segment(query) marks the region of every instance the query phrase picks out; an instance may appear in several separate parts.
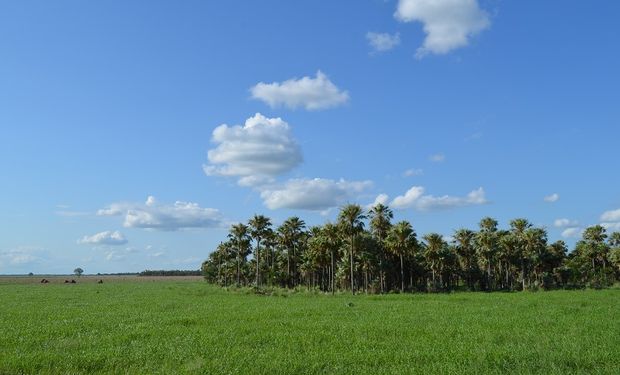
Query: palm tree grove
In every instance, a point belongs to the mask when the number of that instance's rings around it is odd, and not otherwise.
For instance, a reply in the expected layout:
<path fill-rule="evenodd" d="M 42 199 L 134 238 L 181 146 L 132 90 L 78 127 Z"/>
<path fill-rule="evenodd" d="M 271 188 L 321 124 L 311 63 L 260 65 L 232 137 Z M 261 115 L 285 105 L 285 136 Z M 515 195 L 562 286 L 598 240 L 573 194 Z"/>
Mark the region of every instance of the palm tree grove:
<path fill-rule="evenodd" d="M 418 235 L 410 222 L 404 220 L 395 222 L 393 212 L 388 206 L 380 203 L 367 210 L 356 204 L 348 204 L 340 208 L 337 222 L 309 227 L 298 217 L 290 217 L 277 227 L 265 215 L 254 215 L 247 224 L 240 223 L 232 225 L 226 241 L 221 242 L 202 265 L 202 271 L 209 282 L 223 286 L 239 286 L 297 288 L 315 289 L 328 293 L 347 291 L 352 293 L 437 292 L 457 290 L 484 291 L 504 291 L 591 288 L 606 288 L 620 280 L 620 232 L 608 233 L 602 225 L 587 227 L 573 249 L 569 249 L 563 240 L 549 242 L 546 229 L 532 225 L 527 219 L 519 218 L 510 221 L 506 229 L 500 229 L 498 221 L 488 216 L 480 220 L 478 229 L 456 229 L 450 239 L 436 233 Z"/>

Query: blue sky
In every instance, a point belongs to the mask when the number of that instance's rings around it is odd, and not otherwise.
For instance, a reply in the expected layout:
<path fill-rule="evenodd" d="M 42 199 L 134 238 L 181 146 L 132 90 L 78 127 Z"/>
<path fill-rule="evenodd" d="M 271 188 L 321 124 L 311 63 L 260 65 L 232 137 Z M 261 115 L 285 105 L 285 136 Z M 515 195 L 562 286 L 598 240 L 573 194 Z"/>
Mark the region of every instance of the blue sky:
<path fill-rule="evenodd" d="M 524 216 L 549 230 L 551 240 L 564 239 L 571 244 L 584 226 L 600 223 L 620 230 L 620 204 L 617 143 L 620 136 L 620 108 L 618 101 L 620 50 L 617 0 L 552 2 L 485 0 L 306 1 L 212 1 L 2 2 L 0 11 L 0 273 L 66 273 L 81 265 L 87 273 L 137 271 L 149 268 L 195 268 L 224 237 L 229 222 L 244 221 L 255 213 L 265 213 L 277 223 L 294 214 L 314 225 L 335 218 L 338 206 L 350 201 L 367 205 L 378 199 L 393 205 L 396 219 L 409 219 L 419 234 L 435 231 L 448 236 L 457 227 L 475 227 L 482 216 L 494 216 L 506 227 L 508 219 Z"/>

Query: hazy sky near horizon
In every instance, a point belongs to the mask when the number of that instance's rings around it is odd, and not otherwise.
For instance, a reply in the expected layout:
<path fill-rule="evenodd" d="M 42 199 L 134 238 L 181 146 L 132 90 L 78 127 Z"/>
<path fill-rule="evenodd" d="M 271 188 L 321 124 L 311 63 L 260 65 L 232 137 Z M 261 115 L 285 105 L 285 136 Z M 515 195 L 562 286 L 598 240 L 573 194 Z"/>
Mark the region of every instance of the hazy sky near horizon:
<path fill-rule="evenodd" d="M 418 233 L 438 232 L 447 236 L 460 227 L 476 228 L 481 217 L 493 216 L 505 227 L 511 218 L 524 217 L 549 230 L 550 240 L 565 239 L 571 246 L 584 226 L 600 223 L 620 231 L 619 148 L 620 26 L 618 1 L 393 0 L 295 1 L 92 1 L 2 1 L 0 12 L 0 274 L 37 273 L 68 273 L 80 265 L 87 273 L 135 271 L 146 269 L 195 269 L 226 236 L 228 226 L 260 212 L 271 217 L 276 225 L 295 214 L 311 225 L 335 219 L 339 206 L 351 201 L 365 206 L 380 200 L 394 207 L 395 220 L 409 219 Z"/>

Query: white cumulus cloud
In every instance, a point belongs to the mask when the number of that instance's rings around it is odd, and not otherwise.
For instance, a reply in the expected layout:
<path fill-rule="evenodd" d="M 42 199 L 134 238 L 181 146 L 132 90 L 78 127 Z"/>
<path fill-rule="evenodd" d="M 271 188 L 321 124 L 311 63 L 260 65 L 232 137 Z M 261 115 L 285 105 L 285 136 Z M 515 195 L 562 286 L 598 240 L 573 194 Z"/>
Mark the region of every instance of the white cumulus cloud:
<path fill-rule="evenodd" d="M 486 198 L 484 189 L 482 187 L 472 191 L 463 197 L 445 195 L 441 196 L 425 195 L 425 191 L 424 187 L 418 186 L 412 186 L 404 195 L 398 196 L 391 202 L 391 206 L 397 209 L 404 209 L 411 208 L 422 211 L 427 211 L 439 209 L 448 209 L 466 206 L 487 204 L 489 202 Z"/>
<path fill-rule="evenodd" d="M 398 196 L 390 203 L 394 208 L 401 209 L 412 207 L 415 202 L 424 194 L 425 189 L 420 186 L 414 186 L 408 190 L 404 195 Z"/>
<path fill-rule="evenodd" d="M 85 236 L 78 241 L 79 244 L 102 245 L 107 245 L 114 246 L 123 245 L 127 243 L 128 241 L 123 234 L 118 231 L 105 231 L 89 236 Z"/>
<path fill-rule="evenodd" d="M 365 208 L 370 209 L 374 207 L 379 204 L 387 205 L 389 201 L 389 196 L 386 194 L 379 194 L 372 203 L 368 204 Z"/>
<path fill-rule="evenodd" d="M 161 204 L 156 201 L 154 197 L 149 196 L 144 204 L 134 203 L 116 203 L 98 211 L 98 215 L 103 216 L 115 216 L 120 215 L 124 216 L 123 226 L 129 228 L 139 228 L 172 231 L 180 229 L 195 228 L 210 228 L 221 227 L 223 224 L 223 219 L 219 210 L 212 208 L 202 208 L 197 203 L 177 201 L 173 204 Z"/>
<path fill-rule="evenodd" d="M 581 237 L 584 230 L 580 227 L 569 227 L 571 228 L 566 228 L 561 234 L 562 237 L 567 238 L 579 238 Z"/>
<path fill-rule="evenodd" d="M 602 222 L 600 225 L 604 227 L 606 230 L 610 232 L 615 231 L 620 231 L 620 222 Z"/>
<path fill-rule="evenodd" d="M 620 209 L 616 209 L 618 210 L 612 210 L 604 212 L 601 216 L 601 221 L 605 221 L 609 222 L 620 221 Z"/>
<path fill-rule="evenodd" d="M 269 182 L 276 176 L 288 172 L 302 162 L 301 150 L 291 133 L 289 125 L 280 118 L 268 118 L 259 113 L 247 119 L 244 125 L 229 126 L 225 124 L 219 126 L 213 131 L 212 140 L 218 146 L 208 151 L 209 164 L 202 167 L 207 175 L 235 176 L 239 178 L 238 183 L 243 186 L 253 186 Z"/>
<path fill-rule="evenodd" d="M 306 76 L 299 79 L 293 78 L 280 83 L 279 82 L 267 83 L 260 82 L 250 89 L 252 98 L 260 100 L 272 107 L 276 107 L 285 106 L 289 108 L 294 109 L 302 107 L 308 110 L 320 110 L 335 107 L 346 103 L 349 99 L 349 94 L 345 91 L 340 90 L 335 84 L 331 82 L 327 76 L 320 71 L 318 71 L 315 78 Z"/>
<path fill-rule="evenodd" d="M 430 53 L 437 54 L 445 54 L 455 49 L 468 45 L 471 37 L 490 27 L 489 14 L 480 8 L 477 0 L 399 0 L 394 17 L 401 22 L 421 22 L 426 36 L 423 45 L 417 49 L 416 56 L 420 58 Z"/>
<path fill-rule="evenodd" d="M 560 198 L 559 194 L 555 193 L 552 194 L 544 197 L 544 201 L 549 203 L 553 203 L 558 201 Z"/>
<path fill-rule="evenodd" d="M 566 218 L 562 218 L 560 219 L 556 219 L 554 222 L 554 226 L 558 228 L 573 227 L 575 227 L 579 225 L 577 221 L 571 220 Z"/>
<path fill-rule="evenodd" d="M 260 193 L 265 205 L 270 209 L 288 208 L 289 209 L 300 209 L 316 211 L 321 211 L 338 206 L 354 198 L 372 185 L 371 181 L 347 181 L 343 179 L 335 180 L 320 178 L 312 179 L 291 179 L 282 185 L 269 187 L 264 189 Z"/>
<path fill-rule="evenodd" d="M 366 35 L 366 39 L 375 52 L 382 52 L 390 50 L 400 44 L 400 37 L 399 33 L 394 34 L 384 33 L 368 32 Z"/>

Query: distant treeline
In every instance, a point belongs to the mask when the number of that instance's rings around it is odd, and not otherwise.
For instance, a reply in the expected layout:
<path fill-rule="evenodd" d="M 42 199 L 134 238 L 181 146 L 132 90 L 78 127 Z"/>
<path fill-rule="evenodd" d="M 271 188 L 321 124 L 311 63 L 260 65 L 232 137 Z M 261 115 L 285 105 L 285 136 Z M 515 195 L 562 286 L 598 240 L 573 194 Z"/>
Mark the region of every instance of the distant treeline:
<path fill-rule="evenodd" d="M 620 280 L 620 232 L 608 233 L 602 225 L 596 225 L 586 229 L 571 252 L 563 241 L 549 242 L 546 229 L 534 226 L 526 219 L 520 218 L 510 221 L 507 229 L 499 229 L 497 220 L 487 217 L 482 219 L 477 230 L 463 228 L 456 230 L 449 239 L 437 233 L 430 233 L 419 238 L 411 224 L 406 221 L 392 223 L 393 213 L 389 207 L 379 204 L 366 212 L 360 205 L 351 204 L 341 208 L 337 222 L 307 228 L 305 222 L 297 217 L 291 217 L 276 228 L 272 228 L 271 220 L 263 215 L 256 215 L 247 222 L 232 225 L 227 240 L 219 245 L 202 265 L 202 270 L 207 281 L 225 286 L 231 285 L 276 286 L 293 288 L 300 286 L 328 291 L 343 290 L 382 293 L 393 291 L 447 291 L 456 289 L 477 290 L 523 290 L 591 287 L 596 288 L 609 286 Z"/>
<path fill-rule="evenodd" d="M 199 270 L 146 270 L 139 273 L 138 276 L 201 276 L 203 271 Z"/>

